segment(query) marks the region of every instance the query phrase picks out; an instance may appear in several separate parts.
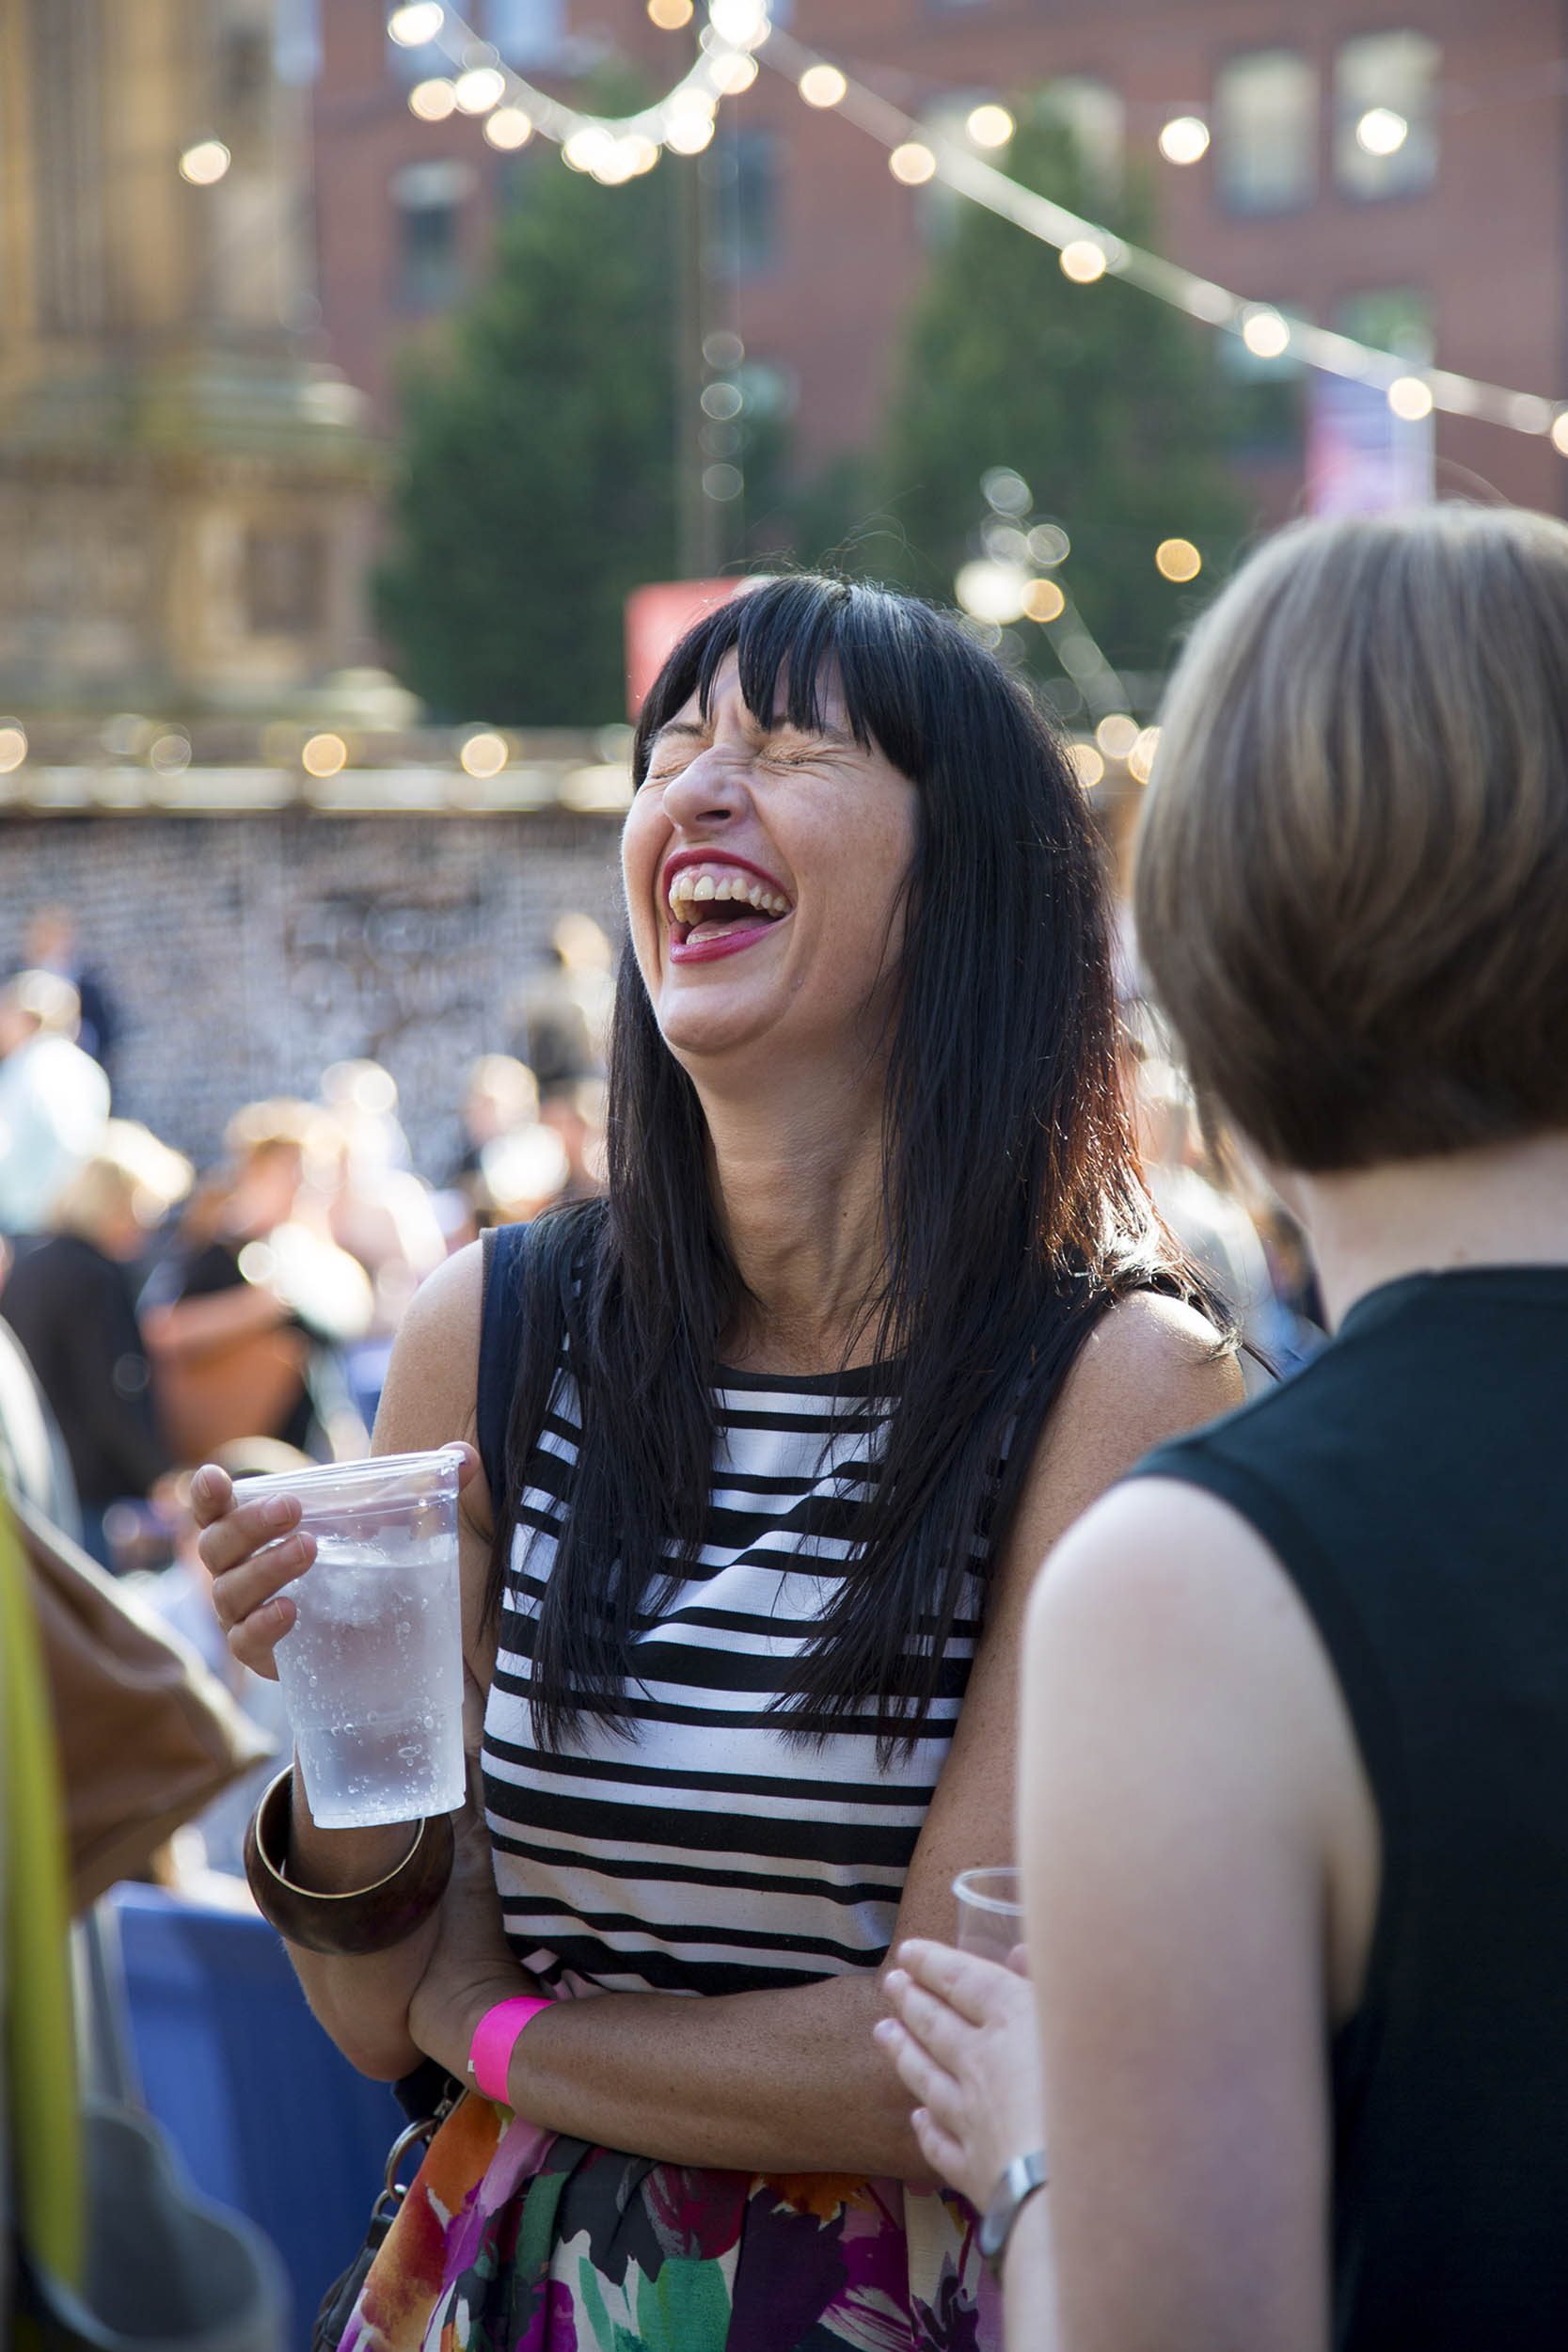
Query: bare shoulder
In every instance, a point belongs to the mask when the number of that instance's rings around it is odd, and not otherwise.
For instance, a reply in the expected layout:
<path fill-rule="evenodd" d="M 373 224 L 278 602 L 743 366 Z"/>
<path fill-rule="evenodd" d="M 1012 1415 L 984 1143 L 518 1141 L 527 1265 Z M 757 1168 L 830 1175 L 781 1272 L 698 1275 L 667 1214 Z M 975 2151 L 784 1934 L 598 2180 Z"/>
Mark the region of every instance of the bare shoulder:
<path fill-rule="evenodd" d="M 1114 1411 L 1136 1417 L 1154 1432 L 1148 1441 L 1212 1418 L 1243 1402 L 1243 1384 L 1235 1351 L 1222 1343 L 1212 1325 L 1194 1308 L 1180 1300 L 1144 1289 L 1119 1302 L 1104 1315 L 1084 1346 L 1062 1403 L 1080 1412 Z"/>

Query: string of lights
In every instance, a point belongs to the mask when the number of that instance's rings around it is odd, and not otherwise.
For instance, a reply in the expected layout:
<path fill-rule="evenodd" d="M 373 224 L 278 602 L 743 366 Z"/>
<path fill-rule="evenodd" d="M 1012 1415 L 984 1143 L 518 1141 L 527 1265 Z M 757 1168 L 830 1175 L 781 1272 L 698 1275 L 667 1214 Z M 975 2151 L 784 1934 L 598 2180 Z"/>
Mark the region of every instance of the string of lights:
<path fill-rule="evenodd" d="M 566 164 L 609 184 L 620 184 L 653 168 L 663 150 L 692 156 L 710 144 L 720 105 L 751 87 L 762 62 L 795 81 L 804 103 L 837 110 L 888 150 L 889 169 L 904 184 L 915 187 L 934 180 L 1056 248 L 1064 274 L 1079 285 L 1116 276 L 1240 342 L 1259 360 L 1296 359 L 1309 367 L 1382 389 L 1396 417 L 1416 423 L 1435 410 L 1481 419 L 1527 435 L 1546 437 L 1568 456 L 1568 405 L 1403 358 L 1235 293 L 1135 245 L 1020 183 L 976 150 L 1005 148 L 1015 127 L 1006 107 L 986 103 L 970 113 L 967 144 L 920 122 L 769 23 L 763 0 L 708 0 L 696 61 L 665 96 L 632 117 L 610 118 L 572 107 L 519 76 L 444 0 L 406 0 L 388 19 L 390 38 L 405 47 L 436 46 L 456 71 L 415 84 L 408 98 L 413 113 L 434 122 L 459 111 L 482 119 L 484 137 L 500 151 L 519 149 L 537 132 L 560 144 Z M 1169 162 L 1191 163 L 1208 148 L 1208 127 L 1195 115 L 1167 122 L 1159 142 Z M 1373 107 L 1358 129 L 1369 153 L 1393 153 L 1409 128 L 1392 109 Z M 691 0 L 648 0 L 654 23 L 676 30 L 694 15 Z"/>

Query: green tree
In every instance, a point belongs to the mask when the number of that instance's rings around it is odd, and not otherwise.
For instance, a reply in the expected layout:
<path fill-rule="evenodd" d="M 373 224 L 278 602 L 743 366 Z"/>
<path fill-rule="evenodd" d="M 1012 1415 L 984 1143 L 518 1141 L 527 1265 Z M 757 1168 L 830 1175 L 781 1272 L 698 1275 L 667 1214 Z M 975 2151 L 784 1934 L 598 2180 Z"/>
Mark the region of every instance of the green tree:
<path fill-rule="evenodd" d="M 675 223 L 669 165 L 627 186 L 609 187 L 563 167 L 554 151 L 529 159 L 515 206 L 499 230 L 489 279 L 437 356 L 425 352 L 406 369 L 401 388 L 401 469 L 393 499 L 393 548 L 377 579 L 379 614 L 405 681 L 441 717 L 544 724 L 598 724 L 624 716 L 623 600 L 638 583 L 673 577 L 675 560 L 673 365 Z"/>
<path fill-rule="evenodd" d="M 1224 464 L 1233 397 L 1214 359 L 1212 335 L 1146 293 L 1109 276 L 1085 287 L 1063 276 L 1056 252 L 1009 221 L 962 199 L 911 324 L 888 435 L 880 495 L 900 528 L 866 548 L 869 569 L 879 556 L 920 592 L 950 601 L 958 565 L 981 551 L 982 474 L 1001 466 L 1020 472 L 1033 490 L 1034 516 L 1060 523 L 1072 544 L 1060 576 L 1108 657 L 1121 669 L 1159 669 L 1196 592 L 1169 584 L 1155 569 L 1154 548 L 1167 535 L 1195 541 L 1211 566 L 1227 562 L 1244 516 Z M 1135 189 L 1116 218 L 1088 188 L 1070 136 L 1052 114 L 1048 96 L 1020 114 L 1006 166 L 1009 175 L 1140 244 L 1148 244 L 1148 206 Z M 1032 673 L 1060 675 L 1042 631 L 1025 621 L 1018 632 Z"/>

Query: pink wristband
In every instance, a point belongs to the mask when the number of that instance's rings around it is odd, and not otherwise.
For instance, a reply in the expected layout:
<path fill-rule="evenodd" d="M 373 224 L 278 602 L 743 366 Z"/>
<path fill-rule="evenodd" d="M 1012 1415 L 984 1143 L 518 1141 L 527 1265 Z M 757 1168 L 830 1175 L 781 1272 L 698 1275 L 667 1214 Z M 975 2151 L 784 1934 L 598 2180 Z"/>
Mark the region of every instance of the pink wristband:
<path fill-rule="evenodd" d="M 497 2003 L 483 2014 L 473 2033 L 467 2069 L 482 2093 L 501 2105 L 510 2105 L 507 2083 L 511 2057 L 520 2033 L 540 2011 L 554 2004 L 548 1996 L 518 1996 Z"/>

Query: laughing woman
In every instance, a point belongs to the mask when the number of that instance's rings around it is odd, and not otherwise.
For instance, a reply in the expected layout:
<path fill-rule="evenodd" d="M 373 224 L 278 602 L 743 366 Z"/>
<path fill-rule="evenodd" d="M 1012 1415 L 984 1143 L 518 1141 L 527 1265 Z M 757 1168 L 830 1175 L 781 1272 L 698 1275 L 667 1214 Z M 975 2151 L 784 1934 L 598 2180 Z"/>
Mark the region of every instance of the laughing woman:
<path fill-rule="evenodd" d="M 892 1936 L 951 1931 L 954 1872 L 1009 1858 L 1018 1644 L 1031 1582 L 1059 1532 L 1154 1440 L 1226 1408 L 1241 1392 L 1234 1363 L 1190 1305 L 1140 1182 L 1120 1093 L 1105 912 L 1095 844 L 1072 771 L 1025 696 L 957 626 L 908 599 L 801 578 L 759 587 L 702 621 L 671 657 L 641 714 L 622 858 L 628 928 L 612 1053 L 610 1195 L 460 1255 L 423 1287 L 401 1331 L 375 1435 L 378 1452 L 472 1439 L 480 1458 L 463 1494 L 466 1626 L 484 1797 L 444 1899 L 396 1943 L 353 1959 L 293 1951 L 317 2014 L 361 2069 L 392 2078 L 429 2054 L 495 2094 L 464 2102 L 349 2326 L 347 2344 L 435 2344 L 454 2317 L 463 2344 L 516 2352 L 662 2344 L 690 2352 L 975 2347 L 995 2342 L 968 2207 L 932 2178 L 869 2034 Z M 237 1656 L 267 1673 L 311 1543 L 290 1518 L 262 1525 L 210 1467 L 198 1488 L 217 1605 Z M 401 1863 L 410 1832 L 318 1830 L 299 1788 L 279 1792 L 288 1877 L 338 1916 Z"/>

